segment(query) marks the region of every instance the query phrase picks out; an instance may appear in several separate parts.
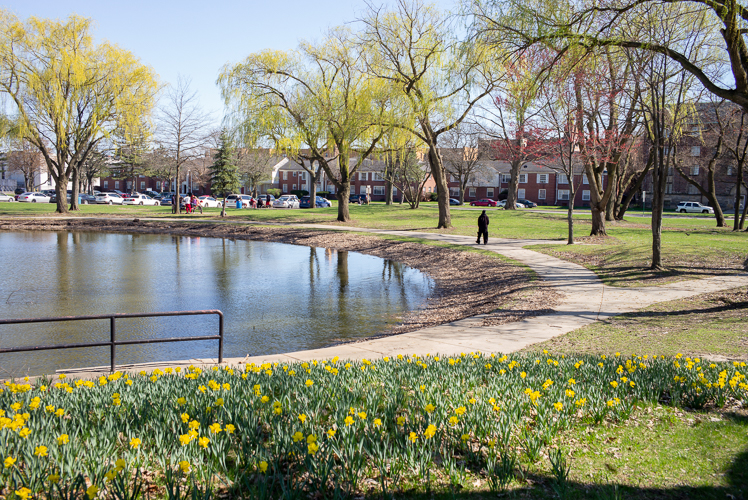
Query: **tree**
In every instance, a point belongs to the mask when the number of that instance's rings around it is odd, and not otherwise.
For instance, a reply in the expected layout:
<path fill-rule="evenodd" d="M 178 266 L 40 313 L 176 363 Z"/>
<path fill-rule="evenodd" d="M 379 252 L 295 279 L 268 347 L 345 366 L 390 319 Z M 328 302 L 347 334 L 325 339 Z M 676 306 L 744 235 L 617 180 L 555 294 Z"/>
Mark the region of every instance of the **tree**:
<path fill-rule="evenodd" d="M 181 179 L 180 171 L 185 164 L 203 155 L 209 134 L 210 117 L 202 111 L 196 93 L 190 89 L 190 81 L 180 76 L 177 81 L 176 86 L 170 86 L 166 92 L 165 103 L 161 110 L 158 122 L 158 134 L 160 138 L 160 146 L 164 148 L 173 162 L 174 180 L 174 189 L 176 193 L 176 199 L 172 207 L 172 213 L 181 213 L 179 185 Z"/>
<path fill-rule="evenodd" d="M 479 129 L 475 124 L 465 122 L 446 133 L 443 138 L 441 152 L 447 173 L 459 183 L 459 192 L 458 197 L 460 205 L 464 204 L 464 197 L 465 191 L 470 183 L 477 178 L 487 177 L 489 173 L 488 169 L 480 162 L 487 157 L 485 144 L 481 140 Z"/>
<path fill-rule="evenodd" d="M 9 96 L 17 112 L 21 135 L 39 150 L 56 185 L 57 213 L 66 213 L 67 185 L 73 180 L 71 210 L 77 210 L 78 178 L 81 165 L 100 142 L 116 128 L 129 134 L 143 117 L 151 113 L 157 88 L 156 75 L 129 52 L 109 43 L 94 44 L 90 31 L 91 20 L 73 15 L 63 22 L 32 17 L 22 23 L 6 11 L 1 11 L 0 18 L 0 91 Z"/>
<path fill-rule="evenodd" d="M 11 149 L 6 156 L 8 170 L 21 172 L 24 177 L 24 189 L 31 192 L 39 187 L 35 185 L 36 179 L 40 176 L 43 163 L 41 156 L 37 148 L 27 141 L 22 139 L 11 140 Z"/>
<path fill-rule="evenodd" d="M 235 123 L 243 129 L 243 134 L 255 138 L 254 144 L 267 140 L 278 151 L 283 151 L 315 178 L 315 162 L 321 166 L 337 190 L 338 206 L 338 222 L 350 221 L 348 202 L 351 180 L 359 168 L 374 151 L 385 130 L 382 125 L 383 115 L 388 111 L 388 96 L 383 86 L 365 74 L 361 65 L 361 55 L 352 42 L 348 29 L 338 28 L 330 32 L 322 44 L 316 45 L 303 43 L 296 52 L 266 51 L 250 55 L 244 62 L 230 67 L 224 67 L 219 82 Z"/>
<path fill-rule="evenodd" d="M 97 177 L 101 177 L 103 173 L 108 173 L 108 167 L 110 158 L 107 150 L 100 145 L 92 151 L 81 165 L 80 177 L 82 182 L 82 189 L 88 193 L 93 195 L 93 180 Z"/>
<path fill-rule="evenodd" d="M 363 29 L 359 36 L 361 48 L 366 58 L 367 72 L 390 87 L 394 96 L 391 126 L 404 129 L 417 136 L 426 146 L 428 163 L 437 188 L 439 213 L 438 228 L 451 228 L 447 174 L 438 148 L 440 136 L 465 120 L 476 103 L 494 89 L 496 78 L 496 59 L 479 40 L 469 43 L 457 38 L 458 29 L 450 24 L 452 20 L 431 5 L 426 5 L 420 0 L 398 0 L 395 11 L 391 12 L 371 6 L 362 21 Z"/>
<path fill-rule="evenodd" d="M 724 108 L 720 109 L 722 102 L 711 105 L 706 103 L 699 104 L 690 112 L 690 116 L 687 120 L 689 128 L 698 128 L 702 131 L 695 134 L 689 130 L 684 131 L 684 138 L 691 138 L 690 145 L 697 144 L 697 148 L 709 146 L 713 150 L 705 169 L 706 173 L 706 187 L 703 186 L 701 180 L 701 164 L 694 168 L 690 165 L 685 165 L 685 161 L 690 161 L 693 155 L 688 149 L 688 144 L 684 144 L 685 148 L 678 150 L 679 155 L 674 156 L 673 166 L 680 176 L 690 185 L 695 187 L 698 192 L 708 200 L 709 205 L 713 207 L 718 227 L 726 227 L 726 221 L 717 197 L 715 177 L 717 173 L 718 162 L 723 154 L 726 129 L 703 123 L 715 121 L 720 114 L 724 114 Z"/>
<path fill-rule="evenodd" d="M 733 231 L 743 230 L 748 204 L 748 187 L 745 186 L 744 177 L 748 155 L 748 113 L 742 108 L 728 107 L 725 113 L 718 113 L 716 117 L 719 134 L 725 136 L 724 147 L 727 152 L 727 156 L 733 159 L 736 177 L 735 184 L 734 213 Z M 742 191 L 745 187 L 747 195 L 743 198 Z M 743 206 L 742 215 L 740 211 L 741 202 Z"/>
<path fill-rule="evenodd" d="M 235 149 L 234 158 L 234 162 L 237 167 L 240 178 L 245 186 L 249 188 L 256 197 L 257 190 L 260 183 L 271 178 L 272 172 L 272 168 L 280 159 L 268 148 L 250 148 L 240 147 Z M 313 184 L 312 191 L 316 187 Z"/>
<path fill-rule="evenodd" d="M 171 186 L 170 190 L 176 190 L 175 177 L 175 161 L 170 152 L 163 144 L 157 143 L 155 147 L 150 151 L 146 152 L 143 158 L 147 169 L 153 177 L 161 180 L 162 184 L 162 190 L 165 190 L 167 185 Z"/>
<path fill-rule="evenodd" d="M 226 197 L 232 192 L 238 190 L 240 183 L 237 168 L 233 161 L 235 157 L 230 137 L 224 129 L 220 134 L 218 147 L 214 157 L 214 162 L 210 169 L 211 190 L 215 197 L 222 196 L 224 197 L 222 206 L 221 217 L 225 217 L 226 213 Z"/>
<path fill-rule="evenodd" d="M 423 190 L 426 183 L 430 179 L 432 174 L 430 168 L 424 166 L 418 159 L 415 149 L 407 146 L 398 151 L 393 151 L 388 157 L 387 162 L 389 165 L 388 169 L 391 174 L 392 183 L 401 191 L 401 202 L 406 201 L 412 210 L 418 208 L 423 197 Z"/>

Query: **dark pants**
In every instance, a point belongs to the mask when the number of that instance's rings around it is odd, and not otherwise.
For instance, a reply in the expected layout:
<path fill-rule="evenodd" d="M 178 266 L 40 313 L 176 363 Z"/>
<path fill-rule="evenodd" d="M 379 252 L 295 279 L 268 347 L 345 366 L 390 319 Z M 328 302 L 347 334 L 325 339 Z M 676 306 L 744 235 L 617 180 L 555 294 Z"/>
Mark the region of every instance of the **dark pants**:
<path fill-rule="evenodd" d="M 483 240 L 484 244 L 487 244 L 488 236 L 488 231 L 486 230 L 479 230 L 478 233 L 478 237 L 476 243 L 480 245 L 480 241 L 481 235 L 483 236 Z"/>

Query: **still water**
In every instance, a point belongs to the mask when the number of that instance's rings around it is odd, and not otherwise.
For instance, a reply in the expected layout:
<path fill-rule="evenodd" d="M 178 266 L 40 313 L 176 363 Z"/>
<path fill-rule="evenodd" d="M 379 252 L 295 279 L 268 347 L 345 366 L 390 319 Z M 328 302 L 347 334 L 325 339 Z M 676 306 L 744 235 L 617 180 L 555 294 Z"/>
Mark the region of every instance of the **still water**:
<path fill-rule="evenodd" d="M 0 232 L 0 255 L 4 256 L 0 284 L 0 319 L 210 309 L 221 309 L 225 318 L 225 357 L 261 355 L 324 347 L 340 339 L 353 339 L 377 334 L 397 323 L 404 313 L 422 307 L 434 284 L 424 273 L 398 263 L 357 253 L 274 243 L 165 235 L 134 235 L 75 232 Z M 5 347 L 108 341 L 108 319 L 78 322 L 0 326 L 0 346 Z M 0 354 L 0 377 L 49 373 L 57 369 L 109 364 L 108 347 L 28 353 Z M 218 316 L 192 316 L 188 317 L 117 319 L 117 340 L 218 334 Z M 125 346 L 117 346 L 117 364 L 217 357 L 217 340 Z"/>

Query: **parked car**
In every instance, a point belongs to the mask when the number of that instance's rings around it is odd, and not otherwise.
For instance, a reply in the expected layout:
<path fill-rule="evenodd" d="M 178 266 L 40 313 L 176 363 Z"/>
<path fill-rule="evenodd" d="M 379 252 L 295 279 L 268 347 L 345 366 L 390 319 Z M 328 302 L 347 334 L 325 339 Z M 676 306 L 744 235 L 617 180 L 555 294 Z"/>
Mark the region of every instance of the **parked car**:
<path fill-rule="evenodd" d="M 452 205 L 460 205 L 460 204 L 459 200 L 454 198 L 450 198 L 449 200 L 449 204 Z"/>
<path fill-rule="evenodd" d="M 15 195 L 19 195 L 24 193 L 26 192 L 25 188 L 16 188 L 14 192 Z"/>
<path fill-rule="evenodd" d="M 106 193 L 102 193 L 96 197 L 96 204 L 107 204 L 111 205 L 116 204 L 123 205 L 123 198 L 117 193 L 108 192 Z"/>
<path fill-rule="evenodd" d="M 80 204 L 85 204 L 83 205 L 91 204 L 95 204 L 96 202 L 96 196 L 87 194 L 79 194 Z"/>
<path fill-rule="evenodd" d="M 271 203 L 274 208 L 299 208 L 299 198 L 295 195 L 283 195 Z"/>
<path fill-rule="evenodd" d="M 525 208 L 525 205 L 522 203 L 518 201 L 516 201 L 515 204 L 516 208 Z M 505 207 L 506 205 L 506 200 L 502 200 L 498 202 L 498 206 L 501 207 Z"/>
<path fill-rule="evenodd" d="M 12 202 L 16 201 L 14 195 L 9 195 L 4 193 L 0 193 L 0 202 Z"/>
<path fill-rule="evenodd" d="M 320 196 L 316 196 L 315 201 L 315 207 L 318 208 L 331 207 L 331 202 L 325 198 Z M 305 196 L 300 198 L 299 204 L 299 208 L 311 208 L 311 196 Z"/>
<path fill-rule="evenodd" d="M 19 196 L 17 201 L 21 202 L 40 203 L 49 203 L 50 197 L 43 193 L 39 192 L 27 192 L 20 195 Z"/>
<path fill-rule="evenodd" d="M 160 202 L 146 195 L 142 194 L 133 194 L 135 195 L 130 195 L 123 199 L 122 204 L 125 205 L 137 205 L 144 206 L 142 205 L 159 206 Z"/>
<path fill-rule="evenodd" d="M 197 197 L 202 207 L 209 208 L 216 208 L 222 206 L 222 202 L 210 196 L 205 195 L 203 196 Z"/>
<path fill-rule="evenodd" d="M 677 205 L 676 212 L 685 213 L 708 213 L 713 214 L 714 210 L 712 207 L 704 205 L 698 202 L 681 202 Z"/>
<path fill-rule="evenodd" d="M 470 206 L 480 206 L 495 207 L 497 206 L 497 202 L 495 200 L 487 199 L 482 199 L 478 200 L 475 200 L 470 202 Z"/>
<path fill-rule="evenodd" d="M 231 207 L 232 208 L 236 207 L 237 201 L 239 199 L 241 199 L 242 208 L 247 208 L 251 207 L 252 202 L 252 198 L 250 195 L 236 194 L 232 194 L 226 197 L 226 206 L 227 208 Z"/>
<path fill-rule="evenodd" d="M 349 203 L 357 204 L 362 203 L 366 203 L 367 197 L 367 195 L 363 194 L 360 194 L 356 195 L 350 195 L 349 198 Z"/>
<path fill-rule="evenodd" d="M 537 203 L 524 199 L 519 199 L 518 202 L 522 204 L 525 208 L 535 208 L 537 207 Z"/>

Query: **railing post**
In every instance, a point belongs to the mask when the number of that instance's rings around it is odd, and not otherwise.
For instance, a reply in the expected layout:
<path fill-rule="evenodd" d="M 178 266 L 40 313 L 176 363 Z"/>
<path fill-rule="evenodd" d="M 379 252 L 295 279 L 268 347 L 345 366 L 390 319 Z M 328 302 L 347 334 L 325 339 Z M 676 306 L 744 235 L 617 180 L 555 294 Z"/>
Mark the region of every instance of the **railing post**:
<path fill-rule="evenodd" d="M 224 335 L 223 314 L 220 312 L 218 312 L 219 318 L 219 349 L 218 364 L 222 363 L 223 359 L 223 345 Z"/>
<path fill-rule="evenodd" d="M 115 372 L 116 348 L 116 343 L 115 345 L 116 336 L 115 317 L 111 315 L 110 320 L 110 372 Z"/>

